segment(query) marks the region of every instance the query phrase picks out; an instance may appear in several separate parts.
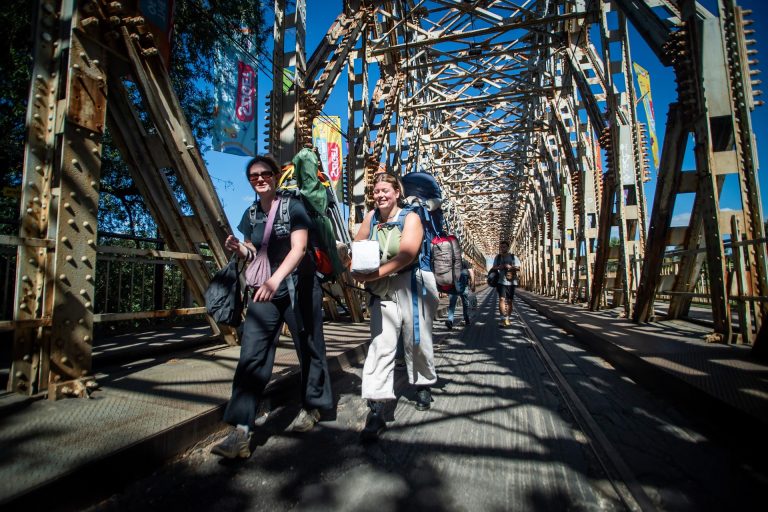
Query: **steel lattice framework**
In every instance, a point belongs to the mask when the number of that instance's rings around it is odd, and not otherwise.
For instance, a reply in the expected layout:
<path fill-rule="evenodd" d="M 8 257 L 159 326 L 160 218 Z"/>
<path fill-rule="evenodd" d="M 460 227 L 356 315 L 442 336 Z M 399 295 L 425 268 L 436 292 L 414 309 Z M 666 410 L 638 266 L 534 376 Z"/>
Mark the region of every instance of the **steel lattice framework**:
<path fill-rule="evenodd" d="M 275 77 L 287 69 L 297 78 L 290 92 L 273 90 L 269 146 L 274 153 L 288 155 L 309 139 L 309 122 L 319 115 L 346 58 L 348 75 L 348 197 L 352 227 L 363 218 L 372 174 L 383 167 L 398 174 L 422 169 L 435 175 L 449 198 L 445 207 L 467 253 L 478 262 L 495 252 L 498 241 L 507 238 L 523 261 L 526 286 L 539 293 L 587 302 L 593 310 L 609 304 L 623 307 L 625 315 L 639 321 L 651 320 L 656 293 L 670 297 L 669 317 L 684 316 L 694 297 L 709 298 L 715 321 L 715 339 L 752 343 L 758 336 L 766 310 L 766 262 L 754 143 L 750 126 L 754 64 L 745 14 L 732 0 L 720 0 L 716 14 L 692 0 L 533 0 L 349 1 L 306 66 L 303 62 L 306 4 L 296 1 L 296 13 L 285 15 L 286 2 L 275 0 L 276 18 L 295 22 L 275 29 Z M 674 67 L 679 97 L 670 109 L 653 210 L 649 212 L 643 184 L 650 179 L 646 128 L 637 118 L 628 25 L 633 24 L 663 65 Z M 696 193 L 689 226 L 670 228 L 672 211 L 678 194 Z M 719 201 L 728 174 L 737 175 L 742 211 L 720 210 Z M 694 136 L 696 170 L 681 170 L 689 134 Z M 730 308 L 735 299 L 742 329 L 734 337 Z M 295 49 L 280 46 L 286 29 L 295 31 Z"/>
<path fill-rule="evenodd" d="M 622 307 L 625 315 L 639 322 L 651 320 L 658 295 L 669 299 L 668 318 L 684 317 L 694 298 L 706 298 L 712 306 L 714 341 L 765 344 L 768 289 L 763 219 L 750 114 L 755 107 L 754 62 L 746 13 L 731 0 L 720 0 L 714 14 L 692 0 L 395 0 L 348 0 L 318 47 L 310 55 L 305 48 L 307 9 L 305 0 L 296 0 L 290 13 L 285 0 L 275 0 L 273 76 L 279 78 L 270 94 L 269 151 L 286 161 L 311 139 L 312 120 L 319 117 L 344 71 L 347 75 L 346 196 L 352 231 L 364 216 L 372 174 L 382 168 L 401 174 L 419 170 L 434 174 L 448 199 L 443 207 L 467 254 L 480 268 L 502 240 L 509 240 L 523 263 L 523 285 L 531 291 L 587 304 L 589 308 Z M 151 255 L 178 260 L 192 295 L 201 304 L 208 273 L 199 247 L 205 244 L 218 267 L 227 262 L 222 243 L 230 228 L 174 94 L 151 32 L 146 28 L 136 0 L 40 0 L 36 24 L 35 66 L 30 95 L 19 237 L 3 237 L 1 242 L 18 246 L 14 319 L 2 326 L 15 332 L 10 389 L 24 394 L 48 390 L 49 396 L 86 394 L 91 371 L 95 258 L 109 249 L 96 244 L 101 142 L 108 125 L 156 221 L 168 249 Z M 662 64 L 674 68 L 678 99 L 670 106 L 653 202 L 646 199 L 644 185 L 649 176 L 646 128 L 637 120 L 628 25 L 636 28 Z M 694 194 L 693 210 L 687 226 L 671 227 L 672 210 L 681 194 Z M 185 214 L 167 180 L 168 171 L 176 174 L 192 213 Z M 144 105 L 148 130 L 123 84 L 129 75 Z M 741 210 L 722 210 L 719 199 L 729 187 L 737 189 Z M 348 290 L 344 297 L 355 321 L 360 319 L 359 297 Z M 696 169 L 683 170 L 683 155 L 693 150 Z M 212 327 L 235 343 L 235 332 Z M 735 333 L 731 307 L 735 307 L 739 328 Z"/>

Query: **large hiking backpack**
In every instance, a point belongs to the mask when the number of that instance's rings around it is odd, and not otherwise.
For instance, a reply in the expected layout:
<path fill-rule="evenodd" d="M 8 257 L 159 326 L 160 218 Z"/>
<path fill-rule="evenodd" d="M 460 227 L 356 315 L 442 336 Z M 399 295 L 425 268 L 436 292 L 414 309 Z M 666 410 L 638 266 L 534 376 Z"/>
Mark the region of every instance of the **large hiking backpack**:
<path fill-rule="evenodd" d="M 441 209 L 442 195 L 439 185 L 431 174 L 424 172 L 414 172 L 402 176 L 403 192 L 407 203 L 412 210 L 419 214 L 424 230 L 424 236 L 422 248 L 419 257 L 419 265 L 421 269 L 433 272 L 437 285 L 438 290 L 447 293 L 456 293 L 462 270 L 462 255 L 459 242 L 455 235 L 448 233 L 445 227 L 446 223 Z"/>
<path fill-rule="evenodd" d="M 321 169 L 319 157 L 311 148 L 304 148 L 295 155 L 290 164 L 284 167 L 283 172 L 278 181 L 277 192 L 284 197 L 292 197 L 302 201 L 314 225 L 309 234 L 309 246 L 316 264 L 318 276 L 322 282 L 334 280 L 345 271 L 337 249 L 338 244 L 349 246 L 348 236 L 344 239 L 345 230 L 337 229 L 342 235 L 342 241 L 337 243 L 333 222 L 340 218 L 337 201 L 329 180 Z M 285 226 L 290 224 L 288 201 L 282 201 L 276 224 Z"/>

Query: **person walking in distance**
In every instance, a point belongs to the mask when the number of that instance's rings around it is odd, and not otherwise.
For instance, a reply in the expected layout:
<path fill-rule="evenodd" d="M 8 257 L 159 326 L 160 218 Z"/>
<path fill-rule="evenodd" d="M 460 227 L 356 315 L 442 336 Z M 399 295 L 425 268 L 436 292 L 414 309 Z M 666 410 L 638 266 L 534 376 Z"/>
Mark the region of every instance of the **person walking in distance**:
<path fill-rule="evenodd" d="M 518 273 L 520 269 L 520 261 L 516 256 L 509 253 L 510 245 L 508 241 L 501 241 L 499 244 L 499 252 L 494 259 L 493 265 L 490 270 L 497 270 L 499 273 L 499 280 L 497 286 L 497 290 L 499 301 L 499 311 L 501 316 L 500 325 L 506 327 L 511 325 L 510 317 L 513 307 L 513 302 L 515 290 L 519 283 L 518 278 Z"/>
<path fill-rule="evenodd" d="M 333 402 L 330 379 L 326 360 L 321 308 L 322 290 L 315 274 L 315 263 L 307 251 L 311 220 L 301 200 L 278 195 L 276 191 L 279 167 L 272 157 L 260 154 L 246 165 L 246 176 L 258 199 L 244 213 L 238 228 L 245 236 L 242 242 L 232 235 L 226 238 L 225 247 L 250 263 L 259 256 L 258 251 L 266 248 L 270 276 L 256 288 L 250 288 L 241 341 L 241 350 L 232 385 L 232 394 L 224 413 L 223 421 L 235 427 L 224 440 L 213 447 L 211 452 L 226 458 L 249 457 L 251 452 L 249 444 L 251 430 L 255 425 L 256 412 L 264 390 L 271 377 L 278 340 L 284 321 L 290 330 L 300 365 L 303 407 L 290 428 L 294 431 L 309 431 L 320 418 L 320 409 L 331 409 Z M 282 201 L 288 201 L 288 222 L 277 221 Z"/>
<path fill-rule="evenodd" d="M 361 433 L 361 441 L 374 440 L 386 426 L 382 413 L 384 403 L 396 398 L 394 391 L 394 371 L 398 337 L 402 334 L 407 375 L 410 384 L 416 386 L 416 410 L 430 409 L 432 399 L 430 388 L 437 380 L 434 362 L 432 338 L 432 312 L 437 309 L 438 296 L 434 274 L 420 270 L 417 260 L 422 245 L 423 229 L 419 215 L 401 207 L 402 187 L 397 176 L 385 173 L 374 175 L 373 199 L 375 206 L 364 218 L 354 240 L 377 239 L 386 239 L 386 250 L 379 268 L 371 273 L 353 273 L 353 277 L 364 284 L 371 293 L 370 312 L 371 342 L 364 365 L 362 379 L 362 397 L 368 401 L 369 411 L 364 428 Z"/>
<path fill-rule="evenodd" d="M 466 326 L 471 325 L 469 299 L 469 292 L 475 290 L 475 282 L 474 271 L 469 263 L 466 259 L 462 259 L 462 270 L 456 288 L 456 292 L 450 295 L 446 321 L 445 324 L 449 330 L 453 329 L 455 309 L 459 298 L 461 298 L 464 322 Z"/>

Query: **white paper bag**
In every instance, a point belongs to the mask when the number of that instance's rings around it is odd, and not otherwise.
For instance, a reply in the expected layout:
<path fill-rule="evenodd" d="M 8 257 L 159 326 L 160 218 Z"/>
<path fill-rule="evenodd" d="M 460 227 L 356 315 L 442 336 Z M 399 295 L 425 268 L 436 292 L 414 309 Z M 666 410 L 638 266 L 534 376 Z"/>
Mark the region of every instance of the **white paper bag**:
<path fill-rule="evenodd" d="M 351 272 L 369 273 L 378 269 L 380 265 L 380 255 L 379 242 L 376 240 L 361 240 L 352 242 L 352 257 Z"/>

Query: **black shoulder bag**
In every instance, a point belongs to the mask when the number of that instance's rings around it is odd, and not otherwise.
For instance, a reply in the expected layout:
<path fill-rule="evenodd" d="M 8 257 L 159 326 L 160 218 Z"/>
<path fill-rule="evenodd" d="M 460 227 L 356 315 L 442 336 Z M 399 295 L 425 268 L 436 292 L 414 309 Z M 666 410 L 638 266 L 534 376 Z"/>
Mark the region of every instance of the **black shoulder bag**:
<path fill-rule="evenodd" d="M 240 275 L 245 265 L 241 268 L 238 264 L 238 258 L 234 255 L 230 262 L 215 274 L 204 294 L 205 304 L 207 313 L 218 323 L 236 327 L 242 323 L 243 296 L 240 279 Z"/>

